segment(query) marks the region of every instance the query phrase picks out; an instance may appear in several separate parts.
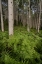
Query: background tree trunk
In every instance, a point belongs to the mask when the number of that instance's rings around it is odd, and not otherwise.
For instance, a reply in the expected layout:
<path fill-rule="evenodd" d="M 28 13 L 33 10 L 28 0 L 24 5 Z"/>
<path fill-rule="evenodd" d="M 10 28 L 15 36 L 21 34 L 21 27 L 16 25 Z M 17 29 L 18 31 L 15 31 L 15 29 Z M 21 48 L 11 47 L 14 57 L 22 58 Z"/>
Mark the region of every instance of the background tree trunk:
<path fill-rule="evenodd" d="M 29 32 L 30 31 L 29 24 L 29 15 L 28 17 L 29 14 L 27 10 L 27 31 Z"/>
<path fill-rule="evenodd" d="M 0 0 L 1 6 L 1 29 L 4 33 L 4 24 L 3 19 L 2 8 L 2 4 L 1 0 Z"/>
<path fill-rule="evenodd" d="M 41 15 L 41 0 L 40 3 L 40 10 L 39 17 L 38 28 L 38 34 L 39 32 L 40 27 Z"/>
<path fill-rule="evenodd" d="M 30 0 L 29 1 L 29 11 L 27 11 L 27 29 L 28 33 L 30 30 L 30 26 L 31 20 L 30 9 Z M 29 14 L 29 19 L 28 17 Z M 27 10 L 28 10 L 28 9 L 27 8 Z"/>

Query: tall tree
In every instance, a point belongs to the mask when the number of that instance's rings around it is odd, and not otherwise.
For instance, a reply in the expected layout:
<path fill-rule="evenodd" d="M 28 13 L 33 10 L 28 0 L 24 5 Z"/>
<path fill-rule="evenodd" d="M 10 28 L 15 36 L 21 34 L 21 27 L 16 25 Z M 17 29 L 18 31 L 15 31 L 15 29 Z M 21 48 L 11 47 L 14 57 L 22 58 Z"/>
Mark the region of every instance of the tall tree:
<path fill-rule="evenodd" d="M 3 19 L 2 8 L 2 4 L 1 0 L 0 0 L 1 8 L 1 30 L 4 31 L 4 24 Z"/>
<path fill-rule="evenodd" d="M 39 2 L 40 11 L 39 16 L 38 27 L 38 33 L 40 28 L 41 16 L 41 0 L 39 1 L 40 3 Z"/>
<path fill-rule="evenodd" d="M 29 33 L 30 29 L 30 25 L 31 19 L 30 7 L 30 0 L 28 0 L 29 4 L 29 12 L 27 9 L 27 30 Z M 29 14 L 29 18 L 28 16 Z"/>
<path fill-rule="evenodd" d="M 13 0 L 8 0 L 8 12 L 9 18 L 8 16 L 9 24 L 9 35 L 13 35 L 13 26 L 14 22 L 13 13 Z"/>

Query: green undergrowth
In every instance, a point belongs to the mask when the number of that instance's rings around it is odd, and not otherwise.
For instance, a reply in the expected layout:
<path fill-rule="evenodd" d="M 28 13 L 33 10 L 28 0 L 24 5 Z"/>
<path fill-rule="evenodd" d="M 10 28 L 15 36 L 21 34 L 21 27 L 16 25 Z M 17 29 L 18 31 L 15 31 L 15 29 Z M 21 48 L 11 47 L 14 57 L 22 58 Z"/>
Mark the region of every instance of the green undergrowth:
<path fill-rule="evenodd" d="M 17 25 L 14 29 L 14 35 L 9 37 L 8 32 L 7 31 L 3 32 L 0 31 L 0 53 L 1 51 L 0 56 L 1 60 L 0 61 L 1 64 L 3 63 L 4 64 L 42 64 L 42 31 L 41 29 L 39 33 L 35 32 L 37 31 L 33 29 L 29 32 L 28 33 L 25 26 L 25 28 L 20 26 L 18 27 Z"/>

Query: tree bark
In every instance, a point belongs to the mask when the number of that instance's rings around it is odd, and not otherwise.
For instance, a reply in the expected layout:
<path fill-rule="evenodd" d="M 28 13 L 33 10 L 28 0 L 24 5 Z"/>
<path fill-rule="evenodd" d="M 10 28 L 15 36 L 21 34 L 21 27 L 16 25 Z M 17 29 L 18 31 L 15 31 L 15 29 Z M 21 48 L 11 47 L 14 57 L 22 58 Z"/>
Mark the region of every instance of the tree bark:
<path fill-rule="evenodd" d="M 29 14 L 27 10 L 27 29 L 28 33 L 30 30 L 29 19 L 29 15 L 28 17 Z"/>
<path fill-rule="evenodd" d="M 9 35 L 13 35 L 13 27 L 14 21 L 13 16 L 14 18 L 13 13 L 13 0 L 8 0 L 8 9 L 9 19 L 8 17 L 9 23 Z"/>
<path fill-rule="evenodd" d="M 39 17 L 38 28 L 38 32 L 39 34 L 40 27 L 41 15 L 41 0 L 40 3 L 40 10 Z"/>
<path fill-rule="evenodd" d="M 30 0 L 29 1 L 29 13 L 27 8 L 27 30 L 29 33 L 30 29 L 30 24 L 31 26 L 30 22 L 31 24 L 31 18 L 30 7 Z M 28 16 L 29 14 L 29 18 Z"/>
<path fill-rule="evenodd" d="M 2 4 L 1 0 L 0 0 L 1 6 L 1 29 L 4 33 L 4 24 L 3 19 L 2 8 Z"/>

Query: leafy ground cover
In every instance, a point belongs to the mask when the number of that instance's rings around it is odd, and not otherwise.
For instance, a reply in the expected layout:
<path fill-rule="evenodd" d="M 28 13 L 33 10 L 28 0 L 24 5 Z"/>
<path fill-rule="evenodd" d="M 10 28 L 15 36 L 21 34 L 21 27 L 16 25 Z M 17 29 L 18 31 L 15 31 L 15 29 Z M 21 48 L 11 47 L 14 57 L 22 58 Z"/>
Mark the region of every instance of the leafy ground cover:
<path fill-rule="evenodd" d="M 30 33 L 29 31 L 28 33 L 25 26 L 25 28 L 21 26 L 16 26 L 14 29 L 14 35 L 9 37 L 8 32 L 7 31 L 3 32 L 0 31 L 0 60 L 1 58 L 0 63 L 3 64 L 42 64 L 42 31 L 41 29 L 39 33 L 36 33 L 38 32 L 34 29 L 31 29 Z"/>

